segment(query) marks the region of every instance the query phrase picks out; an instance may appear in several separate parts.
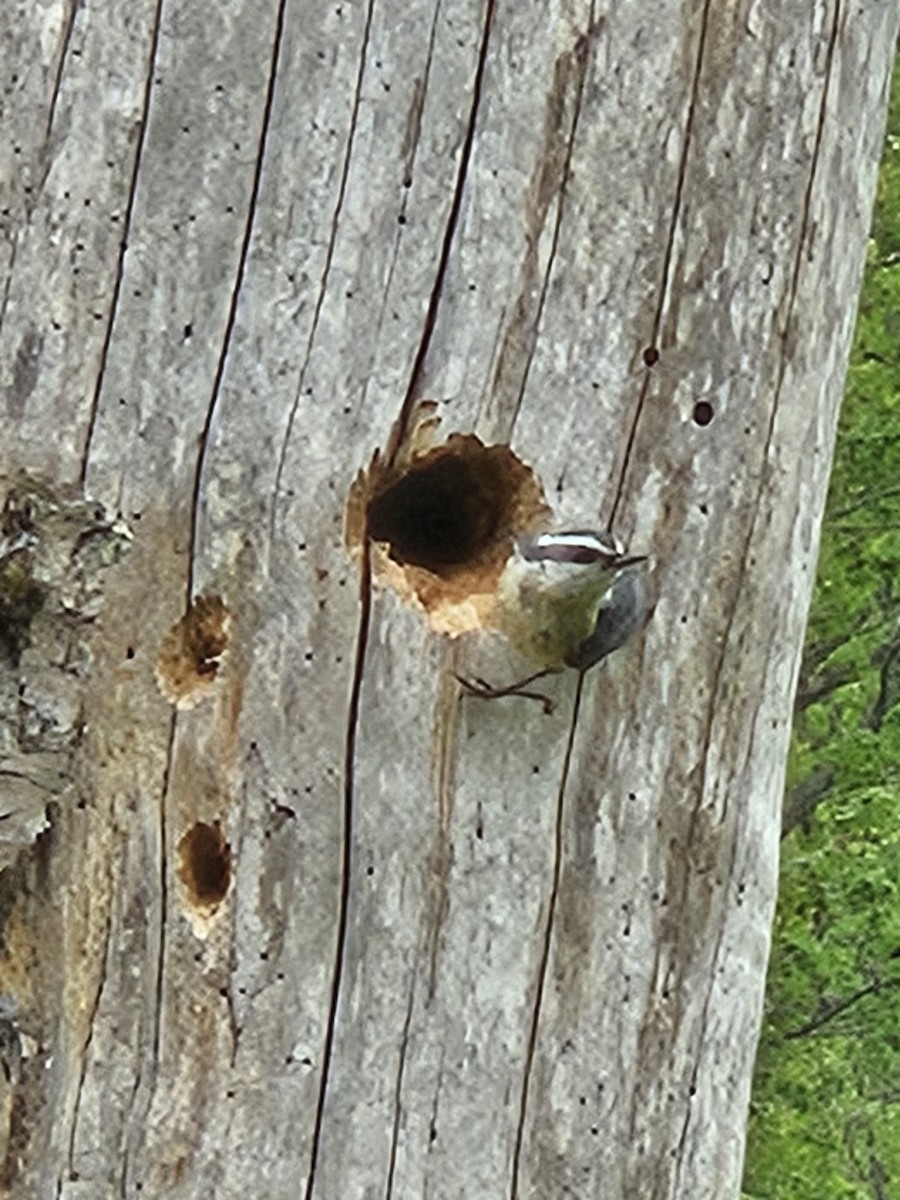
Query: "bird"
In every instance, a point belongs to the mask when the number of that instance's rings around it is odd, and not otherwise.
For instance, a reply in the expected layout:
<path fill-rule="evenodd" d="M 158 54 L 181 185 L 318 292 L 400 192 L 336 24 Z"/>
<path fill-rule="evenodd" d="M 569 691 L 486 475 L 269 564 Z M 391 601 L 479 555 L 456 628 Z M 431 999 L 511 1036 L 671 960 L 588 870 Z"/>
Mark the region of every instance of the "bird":
<path fill-rule="evenodd" d="M 611 534 L 588 530 L 568 530 L 522 536 L 515 543 L 499 580 L 496 596 L 496 624 L 512 646 L 540 668 L 512 685 L 501 687 L 456 675 L 460 683 L 470 692 L 486 700 L 515 695 L 541 700 L 546 711 L 552 711 L 552 702 L 545 694 L 527 690 L 532 682 L 570 666 L 583 674 L 626 642 L 642 626 L 648 607 L 640 565 L 648 556 L 629 554 Z"/>

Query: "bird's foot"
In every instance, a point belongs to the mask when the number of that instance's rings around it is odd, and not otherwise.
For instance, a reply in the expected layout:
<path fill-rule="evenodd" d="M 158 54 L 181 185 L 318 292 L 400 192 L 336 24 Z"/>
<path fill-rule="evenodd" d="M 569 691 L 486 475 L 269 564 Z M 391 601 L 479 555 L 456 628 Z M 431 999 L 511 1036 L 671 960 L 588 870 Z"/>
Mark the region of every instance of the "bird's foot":
<path fill-rule="evenodd" d="M 559 669 L 554 667 L 541 670 L 508 686 L 497 687 L 478 677 L 470 679 L 455 673 L 457 680 L 469 694 L 488 700 L 515 696 L 535 700 L 541 704 L 546 715 L 550 715 L 554 711 L 555 701 L 544 693 L 527 689 L 529 684 L 549 675 L 558 673 Z"/>

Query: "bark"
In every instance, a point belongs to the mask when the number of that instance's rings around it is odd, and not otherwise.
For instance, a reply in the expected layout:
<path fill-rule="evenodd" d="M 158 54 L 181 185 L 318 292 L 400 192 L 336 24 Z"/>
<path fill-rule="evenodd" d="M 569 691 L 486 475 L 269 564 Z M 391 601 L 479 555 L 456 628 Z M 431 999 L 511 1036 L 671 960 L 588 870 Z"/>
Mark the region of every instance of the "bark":
<path fill-rule="evenodd" d="M 25 5 L 4 31 L 2 388 L 4 528 L 3 812 L 15 778 L 19 818 L 0 880 L 4 1183 L 11 1197 L 410 1197 L 735 1197 L 776 887 L 782 785 L 791 709 L 883 127 L 898 11 L 890 2 L 648 5 L 344 2 L 130 3 Z M 493 677 L 512 667 L 489 639 L 449 643 L 388 592 L 371 595 L 341 545 L 342 506 L 352 477 L 414 400 L 444 399 L 444 426 L 512 445 L 541 474 L 561 524 L 606 526 L 654 557 L 655 614 L 646 634 L 587 680 L 566 788 L 559 788 L 575 679 L 560 680 L 554 717 L 523 700 L 461 701 L 451 669 Z"/>

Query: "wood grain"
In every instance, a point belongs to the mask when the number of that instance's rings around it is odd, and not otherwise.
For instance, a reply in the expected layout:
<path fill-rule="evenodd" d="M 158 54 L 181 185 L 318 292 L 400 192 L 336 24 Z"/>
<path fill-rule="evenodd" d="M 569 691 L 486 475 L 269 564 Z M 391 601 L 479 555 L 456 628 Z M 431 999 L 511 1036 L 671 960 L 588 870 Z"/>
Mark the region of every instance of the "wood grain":
<path fill-rule="evenodd" d="M 0 882 L 5 920 L 0 1016 L 26 1051 L 0 1098 L 9 1196 L 210 1198 L 689 1198 L 737 1196 L 774 898 L 789 721 L 869 221 L 898 21 L 896 4 L 695 2 L 642 5 L 369 2 L 57 3 L 21 9 L 3 41 L 1 473 L 5 494 L 20 471 L 83 494 L 131 528 L 131 551 L 103 572 L 103 606 L 86 631 L 91 670 L 79 687 L 82 720 L 43 835 L 33 829 Z M 555 717 L 526 702 L 461 700 L 451 670 L 500 675 L 513 667 L 499 644 L 442 641 L 392 595 L 370 590 L 344 555 L 340 523 L 351 478 L 422 396 L 441 400 L 444 427 L 511 444 L 539 473 L 562 525 L 606 525 L 654 558 L 655 615 L 644 637 L 587 679 L 565 794 L 559 791 L 575 678 L 561 680 Z M 178 710 L 159 693 L 153 673 L 166 637 L 201 592 L 228 610 L 228 643 L 208 699 Z M 221 832 L 222 860 L 194 866 L 231 872 L 224 901 L 196 909 L 179 858 L 198 824 Z M 23 756 L 14 718 L 19 667 L 5 662 L 3 755 Z M 36 636 L 30 671 L 54 648 Z"/>

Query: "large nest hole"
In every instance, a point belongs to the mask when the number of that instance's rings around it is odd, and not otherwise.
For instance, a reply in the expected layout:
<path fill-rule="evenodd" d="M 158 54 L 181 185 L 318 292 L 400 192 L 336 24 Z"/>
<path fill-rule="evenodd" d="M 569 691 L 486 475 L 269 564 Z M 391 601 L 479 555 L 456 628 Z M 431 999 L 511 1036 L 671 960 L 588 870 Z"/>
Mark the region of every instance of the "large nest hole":
<path fill-rule="evenodd" d="M 377 584 L 393 588 L 405 601 L 424 609 L 432 628 L 453 635 L 492 625 L 496 585 L 517 535 L 546 527 L 550 514 L 538 478 L 506 445 L 487 446 L 475 435 L 454 434 L 437 446 L 428 445 L 437 425 L 432 404 L 424 402 L 406 444 L 390 462 L 377 451 L 369 468 L 358 475 L 349 493 L 346 515 L 346 540 L 351 553 L 359 554 L 367 536 L 372 542 L 372 577 Z"/>
<path fill-rule="evenodd" d="M 373 540 L 386 543 L 391 558 L 400 563 L 423 567 L 437 574 L 452 573 L 452 569 L 478 557 L 489 547 L 499 528 L 508 518 L 508 486 L 501 461 L 486 448 L 476 456 L 453 453 L 453 447 L 443 447 L 433 452 L 379 496 L 374 498 L 369 508 L 369 532 Z"/>

